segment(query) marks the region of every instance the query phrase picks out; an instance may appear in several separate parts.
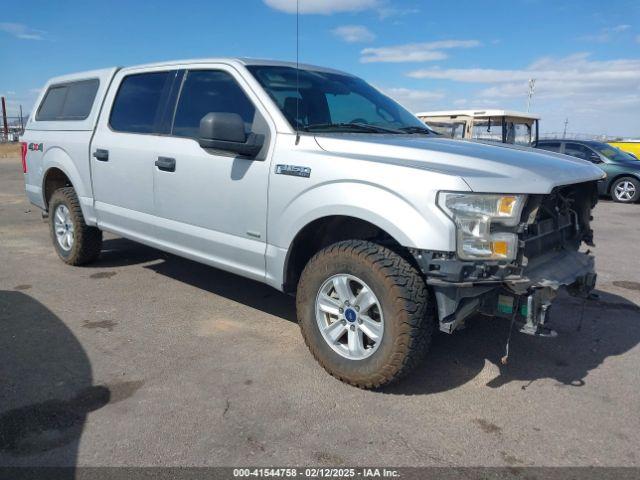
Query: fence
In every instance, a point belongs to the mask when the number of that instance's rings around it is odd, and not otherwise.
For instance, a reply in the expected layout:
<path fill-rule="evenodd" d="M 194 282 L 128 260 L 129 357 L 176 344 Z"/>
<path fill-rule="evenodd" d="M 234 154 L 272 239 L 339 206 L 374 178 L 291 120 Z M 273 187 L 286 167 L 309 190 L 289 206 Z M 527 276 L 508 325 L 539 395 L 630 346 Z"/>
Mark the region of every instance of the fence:
<path fill-rule="evenodd" d="M 0 143 L 13 142 L 17 142 L 19 137 L 23 134 L 24 128 L 25 119 L 18 116 L 7 116 L 7 130 L 5 133 L 4 125 L 2 120 L 0 117 Z"/>
<path fill-rule="evenodd" d="M 621 137 L 612 135 L 602 134 L 590 134 L 586 133 L 566 132 L 549 132 L 547 133 L 540 134 L 540 139 L 561 139 L 584 140 L 592 140 L 604 142 L 614 141 L 623 139 Z"/>

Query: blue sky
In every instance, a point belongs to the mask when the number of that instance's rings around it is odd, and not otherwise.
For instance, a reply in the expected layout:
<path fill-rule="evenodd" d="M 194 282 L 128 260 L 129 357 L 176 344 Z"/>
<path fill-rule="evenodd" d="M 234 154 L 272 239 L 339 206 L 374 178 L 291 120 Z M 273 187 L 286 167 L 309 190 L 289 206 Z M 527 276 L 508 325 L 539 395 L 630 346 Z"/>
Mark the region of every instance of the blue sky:
<path fill-rule="evenodd" d="M 414 110 L 466 108 L 493 108 L 526 109 L 527 78 L 537 78 L 532 111 L 542 114 L 542 132 L 560 131 L 567 116 L 571 132 L 640 136 L 640 1 L 636 0 L 508 0 L 443 1 L 395 0 L 300 0 L 300 61 L 339 68 L 361 76 Z M 12 114 L 20 103 L 29 112 L 38 91 L 50 76 L 116 65 L 126 65 L 181 58 L 224 56 L 245 56 L 295 60 L 295 0 L 121 1 L 23 1 L 0 10 L 0 94 L 6 96 Z"/>

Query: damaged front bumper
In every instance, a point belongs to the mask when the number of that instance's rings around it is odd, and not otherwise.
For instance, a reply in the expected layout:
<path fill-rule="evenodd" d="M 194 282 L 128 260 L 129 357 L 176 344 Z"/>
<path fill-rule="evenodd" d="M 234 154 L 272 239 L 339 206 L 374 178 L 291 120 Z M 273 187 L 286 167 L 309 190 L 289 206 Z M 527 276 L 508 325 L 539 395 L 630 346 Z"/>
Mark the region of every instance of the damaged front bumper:
<path fill-rule="evenodd" d="M 413 250 L 412 254 L 436 298 L 441 331 L 450 333 L 463 325 L 466 318 L 476 313 L 509 318 L 522 324 L 521 332 L 538 335 L 548 333 L 545 325 L 551 303 L 561 288 L 573 295 L 587 297 L 595 286 L 596 278 L 594 257 L 588 252 L 580 252 L 582 245 L 593 246 L 593 233 L 590 227 L 592 211 L 598 201 L 596 181 L 555 187 L 548 195 L 528 195 L 518 225 L 512 227 L 498 224 L 490 226 L 497 232 L 505 231 L 518 235 L 518 245 L 515 257 L 512 261 L 460 260 L 455 251 L 449 252 Z"/>
<path fill-rule="evenodd" d="M 481 313 L 490 316 L 509 318 L 520 322 L 522 332 L 537 335 L 545 335 L 548 331 L 545 325 L 551 303 L 561 289 L 565 289 L 569 294 L 586 298 L 595 287 L 596 278 L 594 257 L 587 252 L 563 250 L 539 256 L 525 267 L 515 271 L 508 269 L 490 269 L 481 264 L 470 265 L 452 258 L 440 257 L 430 252 L 414 252 L 414 257 L 418 263 L 435 295 L 440 323 L 440 330 L 451 333 L 464 324 L 465 319 L 474 314 Z M 433 268 L 434 264 L 439 265 L 437 269 Z"/>

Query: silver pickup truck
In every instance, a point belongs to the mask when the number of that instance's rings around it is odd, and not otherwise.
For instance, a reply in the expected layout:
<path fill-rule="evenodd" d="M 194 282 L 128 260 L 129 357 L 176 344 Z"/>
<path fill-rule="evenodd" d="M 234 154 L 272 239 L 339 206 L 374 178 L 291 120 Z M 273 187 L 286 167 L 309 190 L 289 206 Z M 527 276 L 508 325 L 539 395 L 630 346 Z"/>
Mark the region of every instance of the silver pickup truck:
<path fill-rule="evenodd" d="M 356 76 L 325 68 L 261 60 L 221 58 L 183 61 L 92 71 L 51 79 L 42 91 L 22 139 L 24 176 L 28 198 L 48 215 L 54 247 L 63 262 L 81 266 L 99 257 L 103 230 L 265 283 L 297 297 L 297 315 L 304 339 L 315 358 L 331 375 L 360 388 L 380 387 L 405 375 L 422 358 L 437 327 L 448 334 L 461 327 L 467 317 L 478 313 L 506 318 L 527 334 L 548 335 L 548 307 L 561 287 L 576 295 L 587 295 L 595 286 L 594 257 L 580 251 L 581 244 L 592 244 L 591 211 L 597 200 L 597 181 L 605 175 L 598 167 L 581 160 L 539 150 L 443 139 L 394 101 Z"/>

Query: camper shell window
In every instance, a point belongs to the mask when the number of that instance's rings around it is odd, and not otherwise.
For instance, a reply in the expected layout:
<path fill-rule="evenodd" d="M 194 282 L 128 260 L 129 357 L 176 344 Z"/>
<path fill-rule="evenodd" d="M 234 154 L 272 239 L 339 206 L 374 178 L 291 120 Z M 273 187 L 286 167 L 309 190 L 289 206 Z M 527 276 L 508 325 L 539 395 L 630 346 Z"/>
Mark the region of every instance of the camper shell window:
<path fill-rule="evenodd" d="M 90 79 L 80 81 L 62 84 L 53 85 L 49 87 L 39 108 L 36 117 L 36 121 L 78 121 L 86 119 L 90 114 L 99 85 L 99 79 Z"/>

